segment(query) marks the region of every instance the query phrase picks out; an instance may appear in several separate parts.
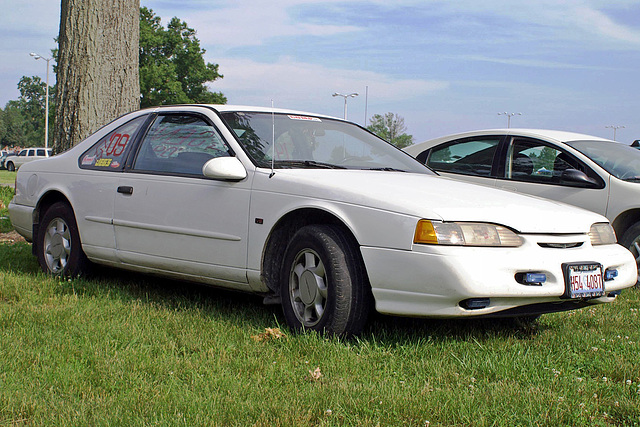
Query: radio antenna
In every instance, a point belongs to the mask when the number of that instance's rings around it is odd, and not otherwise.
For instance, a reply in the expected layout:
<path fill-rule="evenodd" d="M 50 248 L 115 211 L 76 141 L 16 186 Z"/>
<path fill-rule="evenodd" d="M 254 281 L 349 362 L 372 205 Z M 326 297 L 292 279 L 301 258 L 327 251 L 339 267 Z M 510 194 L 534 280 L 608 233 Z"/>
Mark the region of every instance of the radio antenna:
<path fill-rule="evenodd" d="M 274 169 L 275 153 L 275 122 L 274 107 L 274 103 L 273 99 L 271 99 L 271 103 L 272 113 L 271 111 L 272 119 L 272 146 L 271 167 L 271 172 L 269 176 L 269 179 L 273 177 L 275 173 Z"/>

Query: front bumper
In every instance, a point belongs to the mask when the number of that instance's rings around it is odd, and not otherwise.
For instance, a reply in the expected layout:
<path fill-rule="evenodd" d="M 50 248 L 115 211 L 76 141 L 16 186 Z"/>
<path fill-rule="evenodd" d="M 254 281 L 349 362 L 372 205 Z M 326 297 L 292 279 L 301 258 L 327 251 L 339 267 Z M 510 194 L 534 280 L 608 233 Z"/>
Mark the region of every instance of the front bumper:
<path fill-rule="evenodd" d="M 558 236 L 536 235 L 526 235 L 523 246 L 515 248 L 469 247 L 417 245 L 410 251 L 371 247 L 361 248 L 376 304 L 377 311 L 388 314 L 427 317 L 513 316 L 517 312 L 536 314 L 578 308 L 592 304 L 611 302 L 620 290 L 635 285 L 637 277 L 637 268 L 634 258 L 628 250 L 618 244 L 592 247 L 587 235 Z M 572 262 L 589 263 L 593 262 L 602 264 L 603 270 L 616 269 L 619 273 L 614 279 L 605 282 L 605 296 L 597 298 L 572 300 L 563 299 L 565 284 L 562 264 Z M 516 281 L 516 274 L 529 272 L 545 273 L 547 281 L 540 285 L 525 285 Z M 488 305 L 478 308 L 468 308 L 467 300 L 488 300 Z M 579 247 L 563 249 L 547 246 L 551 244 L 571 244 L 580 243 Z"/>

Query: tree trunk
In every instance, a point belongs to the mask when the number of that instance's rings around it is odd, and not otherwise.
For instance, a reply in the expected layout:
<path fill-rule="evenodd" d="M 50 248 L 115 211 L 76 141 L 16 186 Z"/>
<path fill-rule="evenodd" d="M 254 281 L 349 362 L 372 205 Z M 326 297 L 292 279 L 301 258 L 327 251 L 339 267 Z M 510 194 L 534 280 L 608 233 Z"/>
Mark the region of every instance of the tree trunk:
<path fill-rule="evenodd" d="M 102 126 L 125 113 L 139 108 L 140 97 L 138 56 L 139 52 L 139 21 L 140 11 L 139 0 L 61 0 L 61 15 L 57 64 L 57 102 L 54 138 L 54 152 L 61 152 L 75 145 Z"/>

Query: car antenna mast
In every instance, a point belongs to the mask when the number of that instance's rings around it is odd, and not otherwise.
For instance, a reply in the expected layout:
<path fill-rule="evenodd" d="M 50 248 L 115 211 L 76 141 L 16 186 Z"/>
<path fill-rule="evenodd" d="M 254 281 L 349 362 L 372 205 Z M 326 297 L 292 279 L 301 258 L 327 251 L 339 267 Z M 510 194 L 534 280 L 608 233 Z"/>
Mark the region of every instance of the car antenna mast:
<path fill-rule="evenodd" d="M 272 113 L 271 111 L 272 119 L 272 146 L 271 167 L 271 172 L 269 176 L 269 179 L 273 177 L 275 173 L 274 169 L 275 149 L 275 117 L 273 107 L 274 109 L 274 104 L 273 99 L 271 99 L 271 103 Z"/>

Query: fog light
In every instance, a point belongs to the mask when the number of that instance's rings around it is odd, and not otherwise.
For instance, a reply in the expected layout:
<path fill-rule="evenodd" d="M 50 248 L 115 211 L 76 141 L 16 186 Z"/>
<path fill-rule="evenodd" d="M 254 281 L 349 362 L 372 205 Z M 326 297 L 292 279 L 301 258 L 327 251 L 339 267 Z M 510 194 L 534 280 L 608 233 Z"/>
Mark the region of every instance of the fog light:
<path fill-rule="evenodd" d="M 521 284 L 526 285 L 531 285 L 540 286 L 546 282 L 547 278 L 545 273 L 528 272 L 529 273 L 517 273 L 515 276 L 516 281 Z"/>
<path fill-rule="evenodd" d="M 604 278 L 605 281 L 609 281 L 615 279 L 618 275 L 618 270 L 614 268 L 610 268 L 605 271 Z"/>
<path fill-rule="evenodd" d="M 466 309 L 471 310 L 486 308 L 490 303 L 490 299 L 488 298 L 476 298 L 474 299 L 469 299 L 461 301 L 460 304 L 461 307 Z"/>
<path fill-rule="evenodd" d="M 546 274 L 542 273 L 526 273 L 524 279 L 525 282 L 529 284 L 541 284 L 545 282 L 546 282 Z"/>

